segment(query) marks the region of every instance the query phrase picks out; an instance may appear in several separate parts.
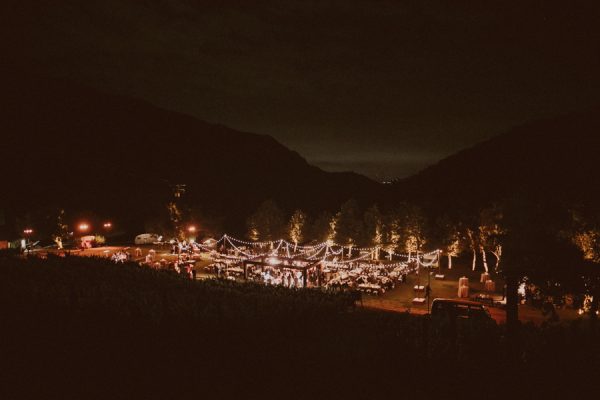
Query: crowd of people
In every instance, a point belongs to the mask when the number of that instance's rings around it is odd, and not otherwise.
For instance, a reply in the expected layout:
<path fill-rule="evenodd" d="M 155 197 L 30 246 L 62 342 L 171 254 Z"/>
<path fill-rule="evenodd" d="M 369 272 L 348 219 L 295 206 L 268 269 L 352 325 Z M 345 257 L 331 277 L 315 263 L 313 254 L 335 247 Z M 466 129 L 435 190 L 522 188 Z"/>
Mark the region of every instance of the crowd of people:
<path fill-rule="evenodd" d="M 364 262 L 359 263 L 339 264 L 327 264 L 323 271 L 327 288 L 348 288 L 375 294 L 385 293 L 385 291 L 393 289 L 397 284 L 406 282 L 408 272 L 411 267 L 407 264 L 399 264 L 388 265 L 380 263 Z"/>
<path fill-rule="evenodd" d="M 180 255 L 185 254 L 192 255 L 195 251 L 199 251 L 200 249 L 199 245 L 195 242 L 184 240 L 182 241 L 174 240 L 170 243 L 171 245 L 171 254 L 175 254 Z"/>
<path fill-rule="evenodd" d="M 110 258 L 113 262 L 118 263 L 123 263 L 134 260 L 133 259 L 132 254 L 127 250 L 120 250 L 114 253 L 113 253 L 111 257 Z"/>
<path fill-rule="evenodd" d="M 290 288 L 315 287 L 325 287 L 331 289 L 351 289 L 376 294 L 380 294 L 392 289 L 398 284 L 406 282 L 409 271 L 413 270 L 416 265 L 405 263 L 388 264 L 363 260 L 349 263 L 307 261 L 292 259 L 280 259 L 271 266 L 268 259 L 255 258 L 255 262 L 246 260 L 238 255 L 232 254 L 224 255 L 217 253 L 214 263 L 204 268 L 208 273 L 212 273 L 220 277 L 233 280 L 237 277 L 245 276 L 247 280 L 268 285 L 275 285 Z"/>
<path fill-rule="evenodd" d="M 215 251 L 211 254 L 215 261 L 204 269 L 218 277 L 232 280 L 244 276 L 246 280 L 271 286 L 281 286 L 287 288 L 324 287 L 330 289 L 351 289 L 376 294 L 380 294 L 392 289 L 398 284 L 406 281 L 407 274 L 413 266 L 406 263 L 385 264 L 380 261 L 361 260 L 353 262 L 319 261 L 304 257 L 282 257 L 271 265 L 269 257 L 265 256 L 262 261 L 244 266 L 243 261 L 254 258 L 258 260 L 257 256 L 244 253 L 253 251 L 244 247 L 240 247 L 224 253 Z M 150 249 L 143 258 L 142 251 L 138 247 L 135 251 L 136 259 L 142 259 L 141 263 L 156 269 L 167 270 L 195 279 L 196 275 L 195 264 L 197 255 L 204 249 L 194 241 L 170 241 L 170 257 L 158 258 L 155 249 Z M 122 263 L 133 260 L 132 254 L 125 248 L 113 254 L 110 259 L 116 263 Z M 278 257 L 273 255 L 274 260 Z"/>
<path fill-rule="evenodd" d="M 110 256 L 110 260 L 116 263 L 123 263 L 133 261 L 138 261 L 141 265 L 145 265 L 155 269 L 171 271 L 184 275 L 192 279 L 196 279 L 196 272 L 194 269 L 195 262 L 194 257 L 196 251 L 200 249 L 191 242 L 183 241 L 177 241 L 171 244 L 171 255 L 176 255 L 176 258 L 168 260 L 164 258 L 158 259 L 156 250 L 150 248 L 144 257 L 143 252 L 139 247 L 134 250 L 135 256 L 129 251 L 129 248 L 122 249 L 115 252 Z"/>
<path fill-rule="evenodd" d="M 248 275 L 248 279 L 256 282 L 260 282 L 269 285 L 276 285 L 291 288 L 300 288 L 304 287 L 303 275 L 302 271 L 289 269 L 282 269 L 270 267 L 260 269 L 256 268 L 249 271 Z M 314 285 L 315 282 L 309 282 Z M 308 286 L 313 286 L 309 284 Z"/>

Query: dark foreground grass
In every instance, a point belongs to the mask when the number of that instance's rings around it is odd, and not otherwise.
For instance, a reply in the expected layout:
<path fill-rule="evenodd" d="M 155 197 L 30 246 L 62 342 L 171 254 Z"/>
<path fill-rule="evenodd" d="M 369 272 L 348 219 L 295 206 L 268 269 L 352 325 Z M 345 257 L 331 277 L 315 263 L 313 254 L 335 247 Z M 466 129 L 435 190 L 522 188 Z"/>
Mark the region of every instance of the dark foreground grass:
<path fill-rule="evenodd" d="M 0 361 L 2 381 L 0 397 L 71 398 L 182 398 L 223 398 L 226 394 L 246 398 L 393 398 L 400 397 L 449 398 L 542 397 L 571 396 L 596 389 L 600 338 L 593 326 L 581 323 L 540 327 L 523 326 L 517 344 L 505 342 L 503 328 L 481 321 L 433 321 L 426 317 L 361 310 L 353 307 L 353 294 L 279 288 L 212 280 L 192 282 L 171 274 L 145 269 L 134 264 L 116 265 L 100 259 L 67 258 L 27 259 L 0 257 Z"/>

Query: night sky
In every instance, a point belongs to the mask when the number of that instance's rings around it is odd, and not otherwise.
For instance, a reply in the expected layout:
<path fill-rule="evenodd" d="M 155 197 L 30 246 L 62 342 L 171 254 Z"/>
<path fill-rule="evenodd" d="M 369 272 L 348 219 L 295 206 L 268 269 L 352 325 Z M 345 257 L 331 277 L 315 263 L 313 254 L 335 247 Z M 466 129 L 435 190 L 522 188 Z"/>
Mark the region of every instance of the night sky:
<path fill-rule="evenodd" d="M 598 9 L 594 1 L 369 1 L 353 0 L 313 1 L 193 1 L 73 0 L 30 5 L 23 1 L 13 3 L 4 25 L 8 53 L 18 65 L 23 62 L 51 76 L 68 77 L 103 90 L 143 98 L 165 108 L 186 112 L 209 122 L 219 123 L 242 130 L 268 134 L 325 170 L 353 170 L 380 180 L 406 176 L 456 151 L 504 131 L 514 125 L 537 118 L 581 110 L 600 103 L 600 29 Z"/>

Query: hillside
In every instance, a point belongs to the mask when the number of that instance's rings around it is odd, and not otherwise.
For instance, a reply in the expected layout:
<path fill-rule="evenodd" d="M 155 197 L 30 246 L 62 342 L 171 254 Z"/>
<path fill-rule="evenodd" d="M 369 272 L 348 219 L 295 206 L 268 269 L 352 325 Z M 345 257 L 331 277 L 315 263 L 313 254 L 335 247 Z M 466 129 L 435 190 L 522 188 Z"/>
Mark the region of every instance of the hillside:
<path fill-rule="evenodd" d="M 422 398 L 465 398 L 465 389 L 481 398 L 480 393 L 492 393 L 485 398 L 536 398 L 547 393 L 567 398 L 595 389 L 595 376 L 600 359 L 598 332 L 582 321 L 568 325 L 525 326 L 521 332 L 523 345 L 512 349 L 505 338 L 504 327 L 475 318 L 451 320 L 398 313 L 375 312 L 359 306 L 348 292 L 290 289 L 217 280 L 191 281 L 167 272 L 148 269 L 132 264 L 115 265 L 106 260 L 79 257 L 7 258 L 0 252 L 0 310 L 5 328 L 0 331 L 0 367 L 4 373 L 0 397 L 5 398 L 58 398 L 189 398 L 277 398 L 293 390 L 292 398 L 391 398 L 401 390 Z M 473 374 L 464 372 L 472 365 L 485 365 L 485 379 L 473 379 Z M 546 379 L 560 369 L 563 380 Z M 490 379 L 514 384 L 490 386 Z M 525 379 L 531 384 L 518 386 Z"/>
<path fill-rule="evenodd" d="M 397 196 L 405 196 L 447 207 L 458 205 L 477 206 L 515 196 L 523 197 L 537 201 L 555 200 L 573 204 L 598 202 L 600 193 L 596 186 L 600 179 L 600 170 L 597 159 L 600 148 L 600 113 L 588 112 L 532 122 L 515 128 L 510 131 L 457 153 L 411 177 L 394 183 L 393 190 Z"/>
<path fill-rule="evenodd" d="M 222 226 L 227 229 L 241 229 L 248 214 L 267 198 L 272 198 L 287 210 L 300 207 L 310 212 L 335 207 L 350 197 L 361 199 L 375 194 L 381 186 L 366 178 L 352 173 L 328 173 L 308 164 L 300 155 L 286 148 L 269 136 L 236 131 L 223 126 L 207 123 L 186 115 L 162 109 L 140 100 L 102 93 L 65 82 L 13 73 L 4 77 L 3 87 L 6 104 L 1 110 L 2 131 L 6 133 L 0 149 L 0 165 L 11 188 L 4 199 L 6 208 L 19 211 L 39 207 L 64 207 L 75 212 L 89 210 L 105 217 L 120 219 L 132 228 L 141 229 L 141 223 L 159 210 L 163 210 L 173 184 L 187 183 L 186 202 L 208 214 L 222 217 Z"/>

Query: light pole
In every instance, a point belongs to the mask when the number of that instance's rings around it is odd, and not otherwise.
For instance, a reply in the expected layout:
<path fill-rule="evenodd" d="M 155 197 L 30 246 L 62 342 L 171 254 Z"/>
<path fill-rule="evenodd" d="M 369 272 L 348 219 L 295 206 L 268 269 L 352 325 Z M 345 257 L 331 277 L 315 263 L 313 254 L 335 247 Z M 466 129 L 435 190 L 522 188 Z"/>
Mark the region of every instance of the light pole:
<path fill-rule="evenodd" d="M 28 247 L 30 242 L 30 238 L 33 232 L 33 229 L 29 228 L 27 228 L 23 230 L 23 234 L 25 235 L 25 251 L 28 251 Z"/>
<path fill-rule="evenodd" d="M 78 230 L 83 233 L 87 232 L 88 231 L 90 227 L 88 223 L 83 222 L 78 225 Z"/>
<path fill-rule="evenodd" d="M 78 229 L 81 233 L 83 235 L 90 229 L 90 225 L 88 223 L 84 222 L 83 222 L 78 225 Z M 80 245 L 82 250 L 84 250 L 86 248 L 86 244 L 82 239 Z"/>
<path fill-rule="evenodd" d="M 196 238 L 195 235 L 197 231 L 197 229 L 195 225 L 191 225 L 187 227 L 187 230 L 189 234 L 189 241 L 191 242 L 195 241 Z"/>

